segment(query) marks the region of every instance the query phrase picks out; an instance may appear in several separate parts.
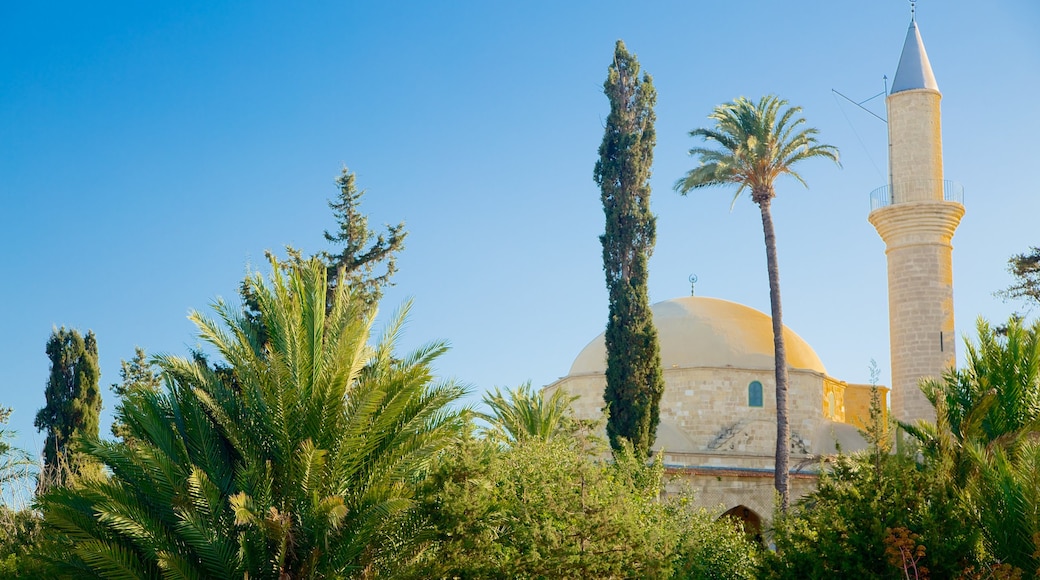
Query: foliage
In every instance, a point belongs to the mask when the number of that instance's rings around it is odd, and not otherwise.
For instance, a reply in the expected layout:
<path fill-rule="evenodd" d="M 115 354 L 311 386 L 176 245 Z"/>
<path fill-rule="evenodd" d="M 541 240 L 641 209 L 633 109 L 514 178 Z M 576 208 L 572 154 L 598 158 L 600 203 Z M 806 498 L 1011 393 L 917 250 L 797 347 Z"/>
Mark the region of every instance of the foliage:
<path fill-rule="evenodd" d="M 917 463 L 911 453 L 883 455 L 879 470 L 870 454 L 836 457 L 828 471 L 821 474 L 818 489 L 801 500 L 786 514 L 779 514 L 774 522 L 775 553 L 767 554 L 761 577 L 775 579 L 873 578 L 904 579 L 904 568 L 891 565 L 886 554 L 886 540 L 892 530 L 901 529 L 916 536 L 916 546 L 922 546 L 923 557 L 917 561 L 928 569 L 932 579 L 953 578 L 967 566 L 977 565 L 981 558 L 979 532 L 972 522 L 967 510 L 947 483 L 942 472 Z"/>
<path fill-rule="evenodd" d="M 784 341 L 778 265 L 774 227 L 770 207 L 775 194 L 775 180 L 785 173 L 808 185 L 792 167 L 807 159 L 822 157 L 838 163 L 838 152 L 835 147 L 817 143 L 817 129 L 802 127 L 801 107 L 787 107 L 787 101 L 771 95 L 761 98 L 757 104 L 744 97 L 716 107 L 710 117 L 715 127 L 694 129 L 689 134 L 713 143 L 715 147 L 693 147 L 688 153 L 699 158 L 699 165 L 675 183 L 675 189 L 684 195 L 694 189 L 715 186 L 737 185 L 734 202 L 745 189 L 749 189 L 752 201 L 760 207 L 766 251 L 774 339 L 777 424 L 775 483 L 781 498 L 781 511 L 786 510 L 789 503 L 789 472 L 790 432 L 787 413 L 787 393 L 788 377 Z"/>
<path fill-rule="evenodd" d="M 971 521 L 969 510 L 950 483 L 948 470 L 935 462 L 918 463 L 919 450 L 905 445 L 892 454 L 892 420 L 885 417 L 878 390 L 873 388 L 869 421 L 863 432 L 869 449 L 851 456 L 839 455 L 822 466 L 817 490 L 805 497 L 789 513 L 780 513 L 774 522 L 774 538 L 777 550 L 763 560 L 762 577 L 775 579 L 851 577 L 890 578 L 956 578 L 967 567 L 982 567 L 981 534 Z M 879 369 L 871 362 L 871 381 L 876 384 Z"/>
<path fill-rule="evenodd" d="M 600 188 L 606 221 L 605 232 L 601 237 L 604 267 L 609 298 L 609 315 L 605 336 L 607 359 L 605 402 L 607 409 L 607 432 L 613 449 L 621 448 L 621 438 L 630 441 L 639 454 L 647 457 L 654 442 L 659 418 L 659 404 L 664 388 L 657 335 L 653 323 L 647 288 L 648 262 L 655 243 L 656 221 L 650 210 L 650 177 L 656 136 L 654 127 L 656 94 L 651 77 L 644 73 L 640 79 L 638 62 L 619 39 L 604 88 L 611 105 L 594 173 L 594 180 Z"/>
<path fill-rule="evenodd" d="M 14 509 L 4 505 L 0 509 L 0 578 L 45 578 L 45 570 L 32 552 L 37 549 L 41 538 L 41 521 L 37 513 L 30 509 Z"/>
<path fill-rule="evenodd" d="M 489 426 L 486 432 L 489 437 L 497 441 L 515 442 L 529 438 L 548 440 L 571 429 L 573 421 L 570 410 L 570 403 L 578 397 L 570 396 L 563 390 L 557 390 L 546 400 L 543 391 L 534 391 L 529 383 L 503 393 L 496 387 L 493 392 L 484 393 L 483 403 L 490 408 L 491 413 L 477 413 L 478 417 L 488 422 Z"/>
<path fill-rule="evenodd" d="M 1014 255 L 1008 260 L 1008 270 L 1014 278 L 1013 283 L 1006 289 L 997 293 L 1006 299 L 1022 299 L 1032 303 L 1040 303 L 1040 247 L 1031 247 L 1028 252 Z"/>
<path fill-rule="evenodd" d="M 120 400 L 137 391 L 148 391 L 155 392 L 159 390 L 162 384 L 161 378 L 147 358 L 144 350 L 136 346 L 134 357 L 129 361 L 121 360 L 120 378 L 122 382 L 111 385 L 111 390 Z M 128 433 L 126 426 L 117 419 L 111 427 L 111 432 L 115 437 L 126 440 Z"/>
<path fill-rule="evenodd" d="M 62 484 L 83 475 L 93 475 L 97 470 L 86 457 L 73 448 L 74 441 L 81 437 L 98 437 L 99 415 L 102 403 L 98 383 L 100 377 L 96 336 L 89 331 L 84 339 L 76 329 L 54 329 L 45 347 L 50 363 L 50 374 L 45 393 L 46 405 L 37 412 L 34 424 L 38 431 L 47 431 L 43 452 L 43 470 L 41 476 L 41 487 L 51 484 Z"/>
<path fill-rule="evenodd" d="M 974 515 L 982 530 L 988 552 L 999 562 L 1020 570 L 1028 571 L 1031 577 L 1040 577 L 1040 485 L 1040 442 L 1033 440 L 1025 444 L 1012 460 L 1007 451 L 999 447 L 988 449 L 975 443 L 968 445 L 968 453 L 978 472 L 968 483 L 967 496 L 973 501 Z"/>
<path fill-rule="evenodd" d="M 13 411 L 11 408 L 0 407 L 0 495 L 3 499 L 3 505 L 8 506 L 14 490 L 10 487 L 23 482 L 33 475 L 36 465 L 29 455 L 24 450 L 12 446 L 10 442 L 14 437 L 15 433 L 5 427 L 8 422 Z"/>
<path fill-rule="evenodd" d="M 221 355 L 235 380 L 229 382 L 209 366 L 190 359 L 163 356 L 157 360 L 167 382 L 161 391 L 135 390 L 125 398 L 119 414 L 135 444 L 89 439 L 84 448 L 112 472 L 109 480 L 87 482 L 74 489 L 54 489 L 38 501 L 56 543 L 43 557 L 54 567 L 53 576 L 231 578 L 371 577 L 387 564 L 407 557 L 417 547 L 413 485 L 437 454 L 455 441 L 464 419 L 446 406 L 464 392 L 459 386 L 432 382 L 430 363 L 446 349 L 438 342 L 397 360 L 391 354 L 404 317 L 398 315 L 376 347 L 369 347 L 368 306 L 350 297 L 347 286 L 338 286 L 326 314 L 326 268 L 318 260 L 290 266 L 286 274 L 275 261 L 269 284 L 255 275 L 252 281 L 266 338 L 263 343 L 240 310 L 220 301 L 214 307 L 221 324 L 193 312 L 200 336 Z"/>
<path fill-rule="evenodd" d="M 337 252 L 323 252 L 321 256 L 327 265 L 330 303 L 336 287 L 342 285 L 348 286 L 358 299 L 370 306 L 375 306 L 382 297 L 382 287 L 393 284 L 390 280 L 396 270 L 396 256 L 404 247 L 404 241 L 407 235 L 402 222 L 395 226 L 386 225 L 386 233 L 375 234 L 368 228 L 366 215 L 360 212 L 360 202 L 366 190 L 358 190 L 355 181 L 355 174 L 343 167 L 341 174 L 335 181 L 340 190 L 337 200 L 328 202 L 340 227 L 335 233 L 325 232 L 325 239 L 334 245 L 343 247 Z M 375 269 L 381 265 L 386 269 L 377 274 Z"/>
<path fill-rule="evenodd" d="M 40 577 L 34 559 L 28 556 L 30 549 L 36 544 L 39 534 L 39 518 L 32 510 L 26 509 L 31 493 L 31 480 L 36 471 L 36 464 L 24 450 L 14 447 L 10 444 L 13 434 L 6 426 L 12 413 L 11 408 L 0 408 L 0 578 L 21 577 Z"/>
<path fill-rule="evenodd" d="M 876 473 L 880 473 L 886 456 L 891 453 L 895 435 L 895 422 L 886 415 L 886 402 L 878 386 L 880 375 L 880 370 L 876 362 L 872 359 L 869 366 L 870 382 L 870 402 L 868 410 L 868 421 L 861 432 L 868 444 L 868 452 Z"/>
<path fill-rule="evenodd" d="M 743 528 L 728 518 L 716 520 L 703 510 L 690 508 L 688 498 L 680 496 L 666 504 L 672 525 L 677 535 L 672 570 L 672 578 L 695 580 L 757 580 L 761 546 L 747 535 Z"/>
<path fill-rule="evenodd" d="M 965 367 L 946 371 L 941 381 L 927 380 L 921 387 L 929 401 L 936 407 L 936 424 L 920 423 L 902 427 L 920 441 L 925 451 L 934 459 L 949 459 L 958 471 L 955 480 L 960 486 L 965 483 L 970 467 L 963 452 L 965 444 L 972 441 L 984 446 L 999 446 L 1014 454 L 1016 448 L 1040 427 L 1040 321 L 1027 328 L 1020 319 L 1012 317 L 1000 331 L 981 318 L 977 321 L 978 344 L 966 341 Z"/>
<path fill-rule="evenodd" d="M 663 468 L 659 461 L 648 465 L 627 445 L 617 452 L 613 463 L 594 460 L 588 453 L 588 440 L 561 435 L 552 439 L 524 438 L 507 449 L 487 440 L 471 440 L 449 454 L 425 484 L 423 509 L 435 527 L 436 541 L 402 576 L 420 578 L 750 578 L 756 549 L 729 521 L 715 522 L 703 512 L 691 510 L 686 499 L 672 502 L 659 498 Z"/>
<path fill-rule="evenodd" d="M 967 342 L 965 367 L 945 372 L 942 381 L 926 381 L 921 387 L 936 409 L 936 422 L 902 426 L 920 442 L 924 453 L 931 462 L 947 471 L 950 484 L 970 509 L 974 521 L 982 531 L 987 551 L 998 561 L 1033 574 L 1040 564 L 1037 553 L 1040 548 L 1040 517 L 1035 510 L 1040 501 L 1040 322 L 1026 328 L 1020 319 L 1012 317 L 1000 331 L 981 319 L 977 323 L 977 344 Z"/>

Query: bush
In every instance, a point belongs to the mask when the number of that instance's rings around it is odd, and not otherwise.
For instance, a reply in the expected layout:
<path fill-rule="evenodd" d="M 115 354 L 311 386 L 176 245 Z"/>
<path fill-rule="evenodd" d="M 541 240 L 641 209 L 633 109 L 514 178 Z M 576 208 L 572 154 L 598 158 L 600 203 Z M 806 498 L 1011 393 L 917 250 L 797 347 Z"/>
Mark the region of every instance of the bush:
<path fill-rule="evenodd" d="M 560 436 L 550 440 L 526 439 L 506 448 L 487 441 L 473 439 L 447 457 L 427 482 L 422 510 L 434 527 L 436 540 L 430 549 L 403 575 L 416 578 L 500 578 L 754 578 L 756 548 L 730 520 L 717 522 L 704 511 L 691 509 L 688 498 L 661 499 L 662 464 L 646 465 L 627 448 L 618 452 L 613 462 L 592 459 L 582 438 Z"/>
<path fill-rule="evenodd" d="M 977 564 L 982 558 L 979 532 L 973 524 L 966 509 L 943 477 L 937 471 L 918 464 L 908 452 L 894 455 L 871 455 L 837 456 L 829 471 L 821 475 L 818 489 L 801 500 L 788 515 L 775 518 L 773 532 L 777 550 L 763 559 L 762 577 L 775 579 L 842 578 L 905 578 L 903 568 L 890 562 L 886 552 L 886 537 L 892 542 L 893 529 L 914 534 L 917 545 L 924 546 L 924 554 L 919 563 L 928 569 L 933 580 L 957 577 L 966 567 Z"/>

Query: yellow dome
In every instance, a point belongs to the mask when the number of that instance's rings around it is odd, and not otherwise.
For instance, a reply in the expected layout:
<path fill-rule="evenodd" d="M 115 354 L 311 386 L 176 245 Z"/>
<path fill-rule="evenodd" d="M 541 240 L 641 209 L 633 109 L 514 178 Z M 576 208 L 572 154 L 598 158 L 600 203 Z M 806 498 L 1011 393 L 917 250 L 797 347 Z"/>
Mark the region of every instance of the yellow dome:
<path fill-rule="evenodd" d="M 663 369 L 691 367 L 705 367 L 768 370 L 774 368 L 774 353 L 771 317 L 750 307 L 721 299 L 690 296 L 657 303 L 651 308 L 658 335 Z M 826 370 L 821 360 L 809 344 L 785 326 L 784 333 L 788 368 L 810 370 L 825 374 Z M 604 335 L 600 334 L 585 347 L 574 361 L 569 374 L 576 375 L 606 372 L 606 356 Z"/>

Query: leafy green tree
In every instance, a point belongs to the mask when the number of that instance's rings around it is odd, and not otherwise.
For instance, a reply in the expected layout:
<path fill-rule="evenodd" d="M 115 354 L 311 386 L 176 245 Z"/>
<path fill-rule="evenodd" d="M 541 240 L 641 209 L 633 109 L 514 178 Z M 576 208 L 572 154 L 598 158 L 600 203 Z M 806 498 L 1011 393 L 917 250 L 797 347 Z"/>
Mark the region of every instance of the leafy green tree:
<path fill-rule="evenodd" d="M 659 404 L 664 388 L 657 335 L 652 318 L 647 288 L 648 262 L 655 243 L 656 221 L 650 210 L 650 177 L 656 136 L 654 127 L 656 94 L 650 75 L 641 73 L 638 62 L 619 39 L 603 90 L 611 103 L 594 175 L 595 181 L 600 188 L 606 221 L 605 232 L 601 237 L 604 268 L 609 298 L 609 313 L 605 336 L 607 359 L 605 402 L 607 409 L 607 434 L 614 449 L 621 448 L 621 439 L 629 440 L 640 455 L 648 456 L 655 439 L 659 416 Z"/>
<path fill-rule="evenodd" d="M 675 189 L 684 195 L 694 189 L 707 187 L 737 185 L 734 204 L 744 190 L 750 190 L 750 198 L 760 209 L 766 252 L 774 342 L 777 422 L 775 485 L 781 497 L 781 509 L 786 510 L 790 502 L 789 480 L 790 431 L 787 410 L 788 374 L 783 329 L 779 274 L 775 232 L 771 211 L 776 179 L 786 173 L 807 186 L 793 166 L 807 159 L 821 157 L 838 163 L 838 151 L 835 147 L 818 143 L 816 129 L 802 127 L 805 122 L 800 107 L 788 107 L 788 102 L 770 94 L 755 103 L 744 97 L 716 107 L 710 117 L 715 127 L 694 129 L 689 134 L 712 143 L 714 147 L 693 147 L 688 153 L 699 158 L 700 164 L 675 183 Z"/>
<path fill-rule="evenodd" d="M 122 382 L 111 385 L 111 390 L 120 400 L 137 391 L 149 391 L 154 392 L 159 390 L 162 383 L 159 375 L 147 358 L 145 351 L 141 347 L 136 347 L 134 357 L 129 361 L 121 360 L 120 378 Z M 116 437 L 125 440 L 128 434 L 126 426 L 117 419 L 111 427 L 112 434 Z"/>
<path fill-rule="evenodd" d="M 6 506 L 0 506 L 0 578 L 47 578 L 46 571 L 32 551 L 39 549 L 41 540 L 41 519 L 35 511 L 28 507 L 18 509 Z"/>
<path fill-rule="evenodd" d="M 704 510 L 692 508 L 687 496 L 681 496 L 665 503 L 670 525 L 676 534 L 676 543 L 673 550 L 672 579 L 681 580 L 758 580 L 762 550 L 760 542 L 750 538 L 743 528 L 727 517 L 717 519 L 711 516 Z"/>
<path fill-rule="evenodd" d="M 99 417 L 102 402 L 98 384 L 100 376 L 96 336 L 89 331 L 84 339 L 76 329 L 54 329 L 45 347 L 50 363 L 50 374 L 45 393 L 46 405 L 37 412 L 34 424 L 38 431 L 47 431 L 43 452 L 44 463 L 40 481 L 42 487 L 54 484 L 60 485 L 72 478 L 95 472 L 90 462 L 74 448 L 74 441 L 81 437 L 98 437 Z"/>
<path fill-rule="evenodd" d="M 400 576 L 407 578 L 605 578 L 690 578 L 753 579 L 756 551 L 750 542 L 729 521 L 715 522 L 704 512 L 692 510 L 687 502 L 673 502 L 660 499 L 663 467 L 659 461 L 649 465 L 627 445 L 615 453 L 615 462 L 595 461 L 583 449 L 585 444 L 565 435 L 550 439 L 524 438 L 506 449 L 488 440 L 475 439 L 452 451 L 425 482 L 423 507 L 435 529 L 435 543 Z"/>
<path fill-rule="evenodd" d="M 367 216 L 360 211 L 360 206 L 365 190 L 358 190 L 354 173 L 343 167 L 341 174 L 335 181 L 340 190 L 337 200 L 328 202 L 340 227 L 334 233 L 325 231 L 325 239 L 335 246 L 342 246 L 339 251 L 321 253 L 328 269 L 328 294 L 330 303 L 337 286 L 346 285 L 366 304 L 373 307 L 380 301 L 383 287 L 392 285 L 391 278 L 397 270 L 396 261 L 397 253 L 404 249 L 404 241 L 407 235 L 403 221 L 395 226 L 387 225 L 384 233 L 376 234 L 368 228 Z"/>
<path fill-rule="evenodd" d="M 1008 262 L 1008 270 L 1012 275 L 1014 279 L 1013 283 L 1006 289 L 996 294 L 1008 299 L 1023 299 L 1036 304 L 1040 304 L 1040 247 L 1031 247 L 1028 252 L 1012 256 Z"/>
<path fill-rule="evenodd" d="M 946 480 L 943 472 L 928 465 L 919 465 L 909 451 L 878 455 L 870 453 L 836 457 L 821 475 L 817 490 L 803 498 L 786 513 L 779 513 L 773 523 L 773 536 L 777 551 L 766 554 L 759 578 L 793 580 L 847 578 L 905 579 L 903 569 L 890 563 L 886 555 L 886 540 L 894 529 L 902 528 L 917 534 L 919 545 L 925 546 L 925 556 L 921 562 L 929 571 L 933 580 L 958 578 L 961 571 L 984 560 L 980 547 L 980 534 L 966 507 Z"/>
<path fill-rule="evenodd" d="M 569 396 L 565 391 L 557 390 L 547 400 L 542 391 L 533 391 L 529 383 L 503 393 L 497 388 L 492 392 L 484 393 L 483 402 L 490 409 L 491 413 L 477 413 L 479 417 L 489 423 L 488 433 L 493 439 L 508 442 L 515 442 L 530 438 L 548 440 L 560 434 L 569 432 L 574 422 L 570 409 L 570 403 L 578 397 Z"/>
<path fill-rule="evenodd" d="M 236 379 L 230 383 L 209 365 L 168 355 L 157 360 L 166 380 L 160 391 L 134 390 L 118 412 L 135 444 L 89 439 L 85 449 L 112 472 L 108 479 L 50 492 L 38 502 L 57 545 L 44 554 L 55 577 L 210 578 L 366 578 L 408 559 L 419 546 L 421 527 L 414 517 L 414 485 L 444 449 L 454 444 L 464 424 L 463 413 L 447 406 L 464 393 L 456 384 L 434 382 L 431 363 L 446 347 L 437 342 L 397 359 L 392 352 L 405 314 L 395 317 L 382 340 L 369 347 L 369 307 L 350 295 L 346 286 L 338 286 L 326 314 L 326 268 L 318 259 L 291 265 L 286 274 L 275 261 L 270 282 L 251 278 L 266 338 L 262 343 L 240 310 L 221 301 L 214 306 L 219 323 L 194 312 L 191 316 L 202 339 L 213 347 Z"/>

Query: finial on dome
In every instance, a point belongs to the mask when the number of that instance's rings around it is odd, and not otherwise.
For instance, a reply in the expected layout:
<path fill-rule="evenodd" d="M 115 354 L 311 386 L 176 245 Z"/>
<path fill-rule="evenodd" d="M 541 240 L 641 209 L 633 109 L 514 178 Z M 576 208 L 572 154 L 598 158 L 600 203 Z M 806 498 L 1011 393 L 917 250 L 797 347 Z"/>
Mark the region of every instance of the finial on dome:
<path fill-rule="evenodd" d="M 911 21 L 914 22 L 916 21 L 915 14 L 915 9 L 916 1 L 918 0 L 910 0 L 911 10 Z"/>
<path fill-rule="evenodd" d="M 694 274 L 691 274 L 689 278 L 690 286 L 690 295 L 693 296 L 695 295 L 695 285 L 698 281 L 698 277 Z"/>

